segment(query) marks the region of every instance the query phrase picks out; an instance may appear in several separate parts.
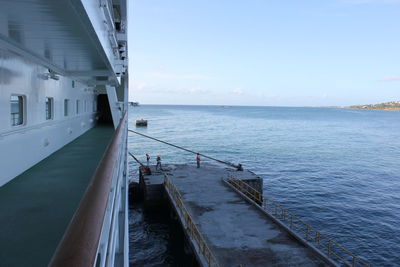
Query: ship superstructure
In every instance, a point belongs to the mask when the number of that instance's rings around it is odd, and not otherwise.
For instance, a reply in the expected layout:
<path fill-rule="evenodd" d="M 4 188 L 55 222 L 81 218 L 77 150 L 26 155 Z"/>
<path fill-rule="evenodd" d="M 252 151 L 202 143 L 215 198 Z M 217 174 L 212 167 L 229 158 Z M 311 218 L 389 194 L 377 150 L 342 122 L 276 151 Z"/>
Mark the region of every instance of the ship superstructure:
<path fill-rule="evenodd" d="M 3 266 L 43 266 L 49 264 L 55 266 L 128 266 L 126 183 L 127 170 L 126 157 L 128 91 L 127 30 L 127 0 L 18 0 L 12 1 L 0 0 L 0 226 L 0 258 Z"/>

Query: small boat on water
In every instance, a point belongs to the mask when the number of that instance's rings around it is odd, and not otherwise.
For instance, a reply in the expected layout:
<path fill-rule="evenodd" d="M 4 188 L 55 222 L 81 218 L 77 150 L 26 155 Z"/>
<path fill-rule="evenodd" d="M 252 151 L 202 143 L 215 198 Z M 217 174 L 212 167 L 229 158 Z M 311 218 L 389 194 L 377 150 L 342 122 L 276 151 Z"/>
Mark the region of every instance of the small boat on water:
<path fill-rule="evenodd" d="M 146 127 L 148 122 L 146 121 L 148 120 L 140 119 L 138 120 L 136 120 L 136 126 Z"/>

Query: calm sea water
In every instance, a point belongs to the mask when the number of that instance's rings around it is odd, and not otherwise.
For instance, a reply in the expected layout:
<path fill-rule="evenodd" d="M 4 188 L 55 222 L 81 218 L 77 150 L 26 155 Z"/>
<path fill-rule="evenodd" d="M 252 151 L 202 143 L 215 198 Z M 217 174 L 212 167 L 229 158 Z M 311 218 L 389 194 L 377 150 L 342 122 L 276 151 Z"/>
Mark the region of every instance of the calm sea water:
<path fill-rule="evenodd" d="M 318 108 L 256 107 L 178 106 L 141 106 L 130 108 L 129 123 L 130 127 L 149 135 L 225 160 L 238 163 L 260 175 L 264 180 L 264 193 L 330 236 L 356 254 L 361 256 L 374 266 L 400 266 L 400 112 Z M 171 261 L 172 249 L 168 248 L 168 228 L 165 222 L 161 232 L 142 228 L 153 224 L 143 216 L 140 208 L 131 208 L 131 215 L 131 259 L 132 263 L 147 262 L 147 266 L 175 266 Z M 164 163 L 194 162 L 195 156 L 130 133 L 129 150 L 145 162 L 144 154 L 149 152 L 154 162 L 156 155 L 160 155 Z M 143 255 L 137 255 L 150 235 L 158 241 Z M 147 128 L 136 128 L 134 122 L 142 117 L 150 122 Z M 136 166 L 134 162 L 130 162 L 133 177 Z"/>

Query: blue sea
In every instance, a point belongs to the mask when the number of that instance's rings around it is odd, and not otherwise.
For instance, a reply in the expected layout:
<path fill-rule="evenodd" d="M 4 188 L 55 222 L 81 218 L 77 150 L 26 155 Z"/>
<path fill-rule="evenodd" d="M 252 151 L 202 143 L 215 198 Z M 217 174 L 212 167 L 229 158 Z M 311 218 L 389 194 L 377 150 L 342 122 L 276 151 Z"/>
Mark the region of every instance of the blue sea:
<path fill-rule="evenodd" d="M 130 128 L 160 139 L 227 161 L 238 163 L 262 177 L 264 181 L 264 193 L 272 199 L 280 202 L 283 206 L 367 261 L 373 266 L 400 266 L 400 112 L 360 110 L 328 108 L 277 107 L 181 106 L 143 105 L 130 108 L 129 119 Z M 174 266 L 173 253 L 170 248 L 167 230 L 160 232 L 160 228 L 169 228 L 165 226 L 155 227 L 153 219 L 145 219 L 139 208 L 134 208 L 130 216 L 131 253 L 131 263 L 147 263 L 146 266 Z M 145 163 L 145 153 L 150 153 L 154 162 L 157 155 L 161 156 L 163 163 L 175 163 L 194 162 L 196 156 L 130 133 L 129 142 L 129 150 Z M 148 120 L 148 128 L 135 128 L 135 120 L 143 118 Z M 131 175 L 136 178 L 137 163 L 130 161 Z"/>

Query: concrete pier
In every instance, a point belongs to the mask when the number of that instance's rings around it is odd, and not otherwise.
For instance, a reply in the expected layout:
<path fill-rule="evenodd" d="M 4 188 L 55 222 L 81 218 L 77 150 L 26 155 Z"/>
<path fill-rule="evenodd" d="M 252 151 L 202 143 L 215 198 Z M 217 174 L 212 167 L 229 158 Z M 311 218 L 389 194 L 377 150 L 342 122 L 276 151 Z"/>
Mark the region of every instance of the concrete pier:
<path fill-rule="evenodd" d="M 170 183 L 169 187 L 165 189 L 171 204 L 175 209 L 200 264 L 204 266 L 241 266 L 245 267 L 256 266 L 332 266 L 331 262 L 300 240 L 296 239 L 294 235 L 278 224 L 254 205 L 246 200 L 222 180 L 233 175 L 258 189 L 262 188 L 262 180 L 253 173 L 245 170 L 240 172 L 230 168 L 203 163 L 200 169 L 193 165 L 169 165 L 164 168 L 166 172 L 155 172 L 154 167 L 151 175 L 144 175 L 142 179 L 148 187 L 161 186 L 165 175 Z M 152 198 L 150 193 L 146 198 Z"/>
<path fill-rule="evenodd" d="M 150 175 L 144 175 L 141 169 L 140 171 L 139 180 L 139 186 L 142 197 L 146 206 L 150 206 L 159 205 L 159 204 L 163 197 L 164 188 L 163 184 L 164 180 L 164 172 L 160 172 L 155 170 L 155 166 L 150 166 L 152 174 Z"/>

